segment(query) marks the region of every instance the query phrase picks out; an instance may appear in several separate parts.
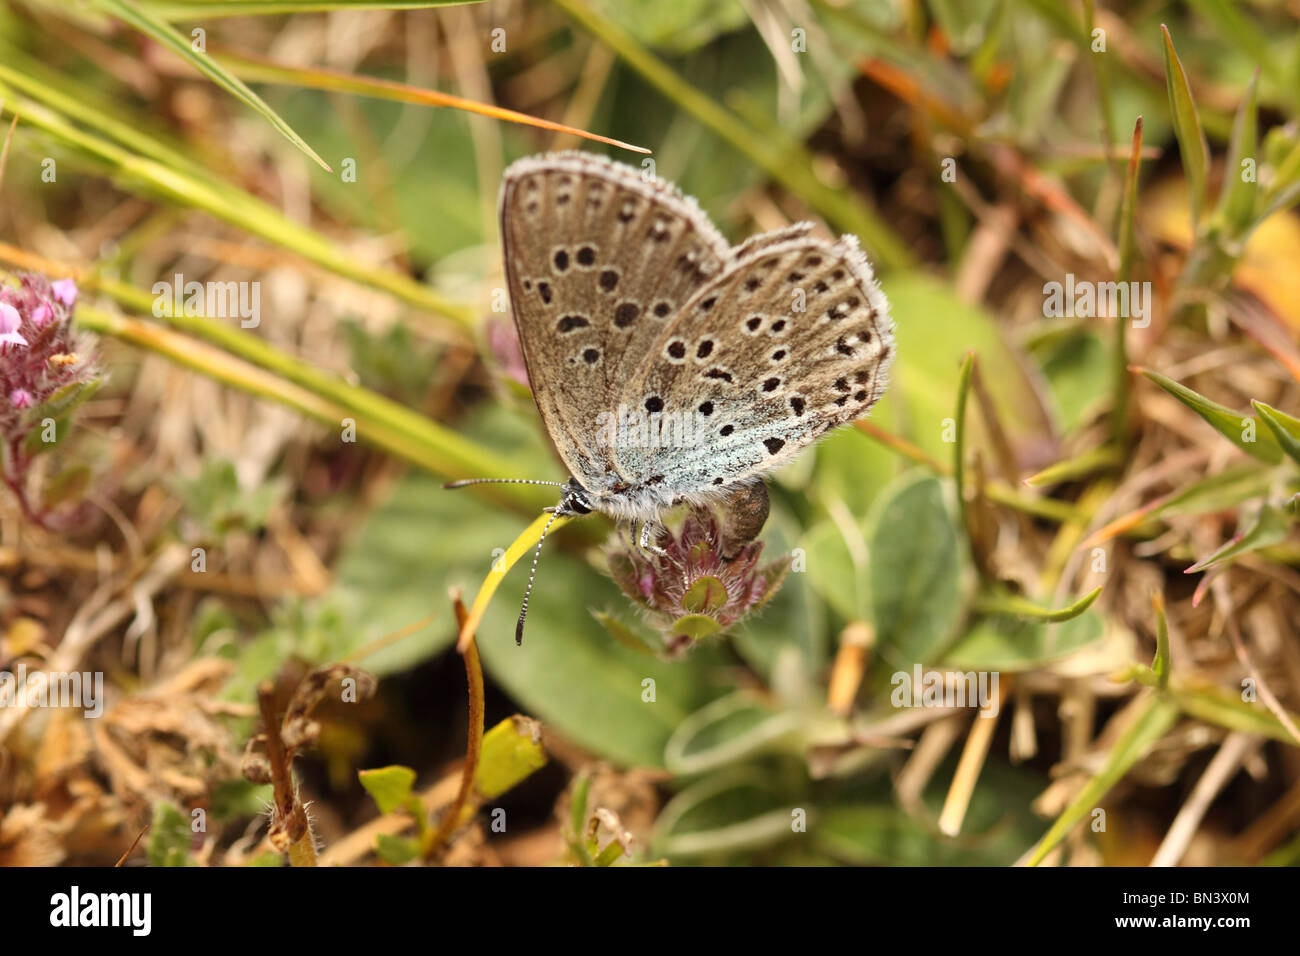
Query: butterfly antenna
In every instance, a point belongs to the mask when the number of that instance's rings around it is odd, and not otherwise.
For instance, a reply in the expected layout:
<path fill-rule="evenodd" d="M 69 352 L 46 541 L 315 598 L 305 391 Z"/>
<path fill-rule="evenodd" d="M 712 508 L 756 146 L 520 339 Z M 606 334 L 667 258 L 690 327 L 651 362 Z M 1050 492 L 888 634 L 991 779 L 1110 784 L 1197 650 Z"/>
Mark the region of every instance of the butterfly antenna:
<path fill-rule="evenodd" d="M 563 483 L 559 482 L 529 479 L 476 478 L 475 478 L 455 481 L 444 484 L 444 490 L 456 489 L 478 484 L 489 483 L 517 483 L 558 487 L 564 487 Z"/>
<path fill-rule="evenodd" d="M 544 527 L 535 549 L 528 583 L 526 589 L 516 627 L 516 642 L 517 646 L 522 644 L 523 630 L 528 608 L 528 604 L 535 578 L 538 562 L 544 541 L 551 526 L 559 513 L 554 511 Z"/>

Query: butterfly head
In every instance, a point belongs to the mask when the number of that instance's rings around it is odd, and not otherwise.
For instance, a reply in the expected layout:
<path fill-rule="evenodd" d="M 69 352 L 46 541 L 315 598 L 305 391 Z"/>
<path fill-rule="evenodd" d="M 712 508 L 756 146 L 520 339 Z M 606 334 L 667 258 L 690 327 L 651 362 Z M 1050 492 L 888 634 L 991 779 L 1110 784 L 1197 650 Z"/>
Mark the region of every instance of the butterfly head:
<path fill-rule="evenodd" d="M 563 486 L 563 493 L 559 504 L 555 507 L 554 512 L 557 516 L 580 516 L 589 514 L 596 509 L 591 500 L 590 494 L 575 478 L 570 478 Z"/>

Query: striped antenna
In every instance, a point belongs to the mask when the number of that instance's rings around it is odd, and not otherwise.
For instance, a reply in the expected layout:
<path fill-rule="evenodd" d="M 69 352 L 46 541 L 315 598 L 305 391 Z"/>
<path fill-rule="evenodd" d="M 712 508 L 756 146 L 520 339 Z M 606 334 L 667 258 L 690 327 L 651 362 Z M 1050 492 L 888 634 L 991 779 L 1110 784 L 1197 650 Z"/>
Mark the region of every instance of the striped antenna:
<path fill-rule="evenodd" d="M 553 512 L 543 529 L 535 550 L 531 567 L 530 574 L 516 628 L 516 642 L 517 646 L 522 644 L 523 630 L 528 608 L 529 599 L 533 586 L 538 563 L 543 544 L 553 522 L 558 517 L 560 512 L 557 507 Z"/>
<path fill-rule="evenodd" d="M 489 483 L 517 483 L 537 485 L 543 485 L 564 488 L 564 484 L 559 482 L 529 479 L 474 478 L 455 481 L 444 484 L 444 490 L 456 489 L 478 484 Z"/>

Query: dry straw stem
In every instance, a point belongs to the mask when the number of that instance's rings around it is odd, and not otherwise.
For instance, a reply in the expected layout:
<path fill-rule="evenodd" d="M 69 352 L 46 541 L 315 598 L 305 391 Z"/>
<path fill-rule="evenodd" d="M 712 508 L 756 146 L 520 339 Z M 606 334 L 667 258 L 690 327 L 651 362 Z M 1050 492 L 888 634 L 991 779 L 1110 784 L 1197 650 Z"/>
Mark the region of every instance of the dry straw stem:
<path fill-rule="evenodd" d="M 57 648 L 41 670 L 31 675 L 30 680 L 48 682 L 50 674 L 78 671 L 83 657 L 100 640 L 154 599 L 190 561 L 189 551 L 178 545 L 170 545 L 150 557 L 144 565 L 133 566 L 127 574 L 107 580 L 82 604 L 68 626 Z M 28 713 L 27 702 L 31 695 L 20 694 L 14 706 L 0 709 L 0 747 Z"/>
<path fill-rule="evenodd" d="M 456 796 L 441 818 L 438 828 L 432 834 L 423 850 L 424 859 L 429 861 L 462 821 L 463 813 L 469 804 L 482 750 L 485 708 L 483 675 L 477 646 L 472 635 L 462 654 L 467 676 L 469 713 L 467 751 L 461 774 L 461 784 Z M 468 613 L 458 593 L 452 593 L 452 600 L 457 622 L 463 628 L 468 620 Z"/>
<path fill-rule="evenodd" d="M 480 115 L 582 138 L 642 154 L 653 152 L 648 148 L 519 112 L 432 90 L 422 89 L 398 82 L 316 67 L 297 67 L 280 64 L 265 58 L 223 50 L 213 52 L 238 76 L 253 81 L 290 85 L 306 88 L 355 94 L 385 100 L 426 106 L 454 108 Z"/>
<path fill-rule="evenodd" d="M 566 516 L 555 516 L 544 513 L 525 529 L 509 547 L 503 556 L 495 562 L 480 586 L 466 619 L 461 623 L 456 648 L 463 655 L 470 645 L 494 594 L 510 569 L 523 557 L 531 552 L 537 544 L 549 522 L 552 535 L 572 519 Z"/>
<path fill-rule="evenodd" d="M 273 790 L 273 815 L 271 824 L 273 831 L 282 826 L 289 843 L 288 852 L 291 866 L 317 866 L 317 854 L 309 820 L 298 796 L 293 780 L 291 757 L 287 751 L 281 736 L 281 722 L 277 717 L 275 706 L 275 687 L 270 681 L 264 681 L 258 688 L 259 707 L 263 722 L 267 756 Z"/>
<path fill-rule="evenodd" d="M 987 756 L 1003 705 L 1014 681 L 1010 675 L 1003 675 L 998 687 L 997 712 L 994 716 L 979 715 L 975 717 L 938 821 L 939 830 L 950 837 L 958 835 Z"/>

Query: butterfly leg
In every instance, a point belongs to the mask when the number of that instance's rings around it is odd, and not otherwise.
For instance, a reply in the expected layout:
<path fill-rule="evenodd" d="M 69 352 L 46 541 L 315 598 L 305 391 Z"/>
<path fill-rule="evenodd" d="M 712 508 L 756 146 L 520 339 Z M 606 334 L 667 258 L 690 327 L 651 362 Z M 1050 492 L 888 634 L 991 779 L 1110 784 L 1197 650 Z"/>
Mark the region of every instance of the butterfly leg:
<path fill-rule="evenodd" d="M 651 521 L 641 523 L 639 539 L 639 547 L 644 551 L 648 551 L 660 556 L 666 556 L 667 552 L 656 544 L 653 539 L 660 527 L 657 522 Z"/>

